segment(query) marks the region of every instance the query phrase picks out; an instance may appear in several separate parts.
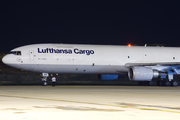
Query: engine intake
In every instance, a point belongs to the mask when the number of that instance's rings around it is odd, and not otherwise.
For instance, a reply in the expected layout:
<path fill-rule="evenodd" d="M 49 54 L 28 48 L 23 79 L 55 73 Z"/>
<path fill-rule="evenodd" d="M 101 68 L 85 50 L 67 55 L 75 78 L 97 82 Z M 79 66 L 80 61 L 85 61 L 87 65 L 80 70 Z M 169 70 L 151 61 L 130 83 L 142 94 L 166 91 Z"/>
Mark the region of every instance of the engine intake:
<path fill-rule="evenodd" d="M 150 69 L 152 68 L 144 67 L 140 67 L 136 66 L 138 67 L 131 67 L 128 72 L 128 76 L 130 80 L 135 81 L 150 81 L 154 78 L 157 78 L 159 76 L 159 72 L 156 70 Z"/>

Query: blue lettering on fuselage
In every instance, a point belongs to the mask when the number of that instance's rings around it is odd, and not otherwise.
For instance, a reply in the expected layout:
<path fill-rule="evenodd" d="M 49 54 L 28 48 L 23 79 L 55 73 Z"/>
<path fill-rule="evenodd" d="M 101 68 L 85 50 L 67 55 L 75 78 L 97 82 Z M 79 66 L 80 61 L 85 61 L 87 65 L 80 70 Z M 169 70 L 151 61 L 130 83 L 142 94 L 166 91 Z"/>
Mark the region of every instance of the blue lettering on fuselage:
<path fill-rule="evenodd" d="M 80 50 L 76 48 L 74 50 L 75 55 L 76 54 L 86 54 L 87 55 L 94 54 L 94 51 L 92 50 Z"/>
<path fill-rule="evenodd" d="M 60 54 L 58 53 L 65 54 L 72 54 L 74 50 L 74 53 L 77 54 L 82 54 L 89 55 L 94 54 L 94 50 L 83 50 L 76 48 L 73 50 L 69 49 L 60 49 L 48 48 L 44 49 L 36 48 L 38 49 L 38 53 L 55 53 Z"/>

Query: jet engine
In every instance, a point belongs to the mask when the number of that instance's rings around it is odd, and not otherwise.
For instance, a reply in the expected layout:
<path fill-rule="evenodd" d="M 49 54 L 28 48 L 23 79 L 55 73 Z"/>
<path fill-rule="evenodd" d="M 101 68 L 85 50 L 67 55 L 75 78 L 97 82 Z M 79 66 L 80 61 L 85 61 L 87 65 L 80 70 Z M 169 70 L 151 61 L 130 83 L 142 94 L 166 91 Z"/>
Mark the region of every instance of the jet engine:
<path fill-rule="evenodd" d="M 128 76 L 130 80 L 135 81 L 150 81 L 154 78 L 157 78 L 159 76 L 159 72 L 156 70 L 151 69 L 151 68 L 146 67 L 142 67 L 136 66 L 138 67 L 131 67 L 128 72 Z"/>
<path fill-rule="evenodd" d="M 98 78 L 101 80 L 113 80 L 118 79 L 119 75 L 115 75 L 105 74 L 100 74 L 102 75 L 98 75 Z"/>

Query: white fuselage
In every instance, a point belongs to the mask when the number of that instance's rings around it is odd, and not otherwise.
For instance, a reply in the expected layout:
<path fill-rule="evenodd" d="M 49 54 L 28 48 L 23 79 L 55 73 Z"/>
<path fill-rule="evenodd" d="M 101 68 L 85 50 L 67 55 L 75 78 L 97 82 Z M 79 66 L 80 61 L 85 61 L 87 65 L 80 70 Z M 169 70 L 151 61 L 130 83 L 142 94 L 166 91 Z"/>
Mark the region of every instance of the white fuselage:
<path fill-rule="evenodd" d="M 68 73 L 101 74 L 119 74 L 128 72 L 130 66 L 143 66 L 150 67 L 159 71 L 164 71 L 168 70 L 172 66 L 178 66 L 180 62 L 180 48 L 168 47 L 149 47 L 135 46 L 127 47 L 129 46 L 107 45 L 91 45 L 69 44 L 35 44 L 33 45 L 29 45 L 21 47 L 11 50 L 12 51 L 20 51 L 21 55 L 8 54 L 3 58 L 3 62 L 8 65 L 14 67 L 21 69 L 26 70 L 37 72 L 52 73 Z"/>

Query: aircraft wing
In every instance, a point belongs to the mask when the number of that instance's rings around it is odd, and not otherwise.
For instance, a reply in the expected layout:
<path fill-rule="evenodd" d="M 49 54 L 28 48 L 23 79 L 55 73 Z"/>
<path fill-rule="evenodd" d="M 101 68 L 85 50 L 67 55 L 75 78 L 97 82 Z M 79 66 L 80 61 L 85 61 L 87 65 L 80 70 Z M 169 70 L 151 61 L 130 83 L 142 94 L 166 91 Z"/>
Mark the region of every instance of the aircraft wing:
<path fill-rule="evenodd" d="M 174 71 L 178 74 L 180 74 L 180 62 L 162 62 L 158 63 L 159 62 L 155 63 L 128 63 L 124 65 L 129 68 L 132 67 L 137 67 L 135 66 L 144 67 L 149 67 L 155 70 L 159 70 L 157 71 L 162 72 Z"/>
<path fill-rule="evenodd" d="M 157 62 L 155 63 L 126 63 L 125 65 L 126 67 L 139 66 L 180 66 L 180 62 L 158 62 L 160 63 Z"/>

